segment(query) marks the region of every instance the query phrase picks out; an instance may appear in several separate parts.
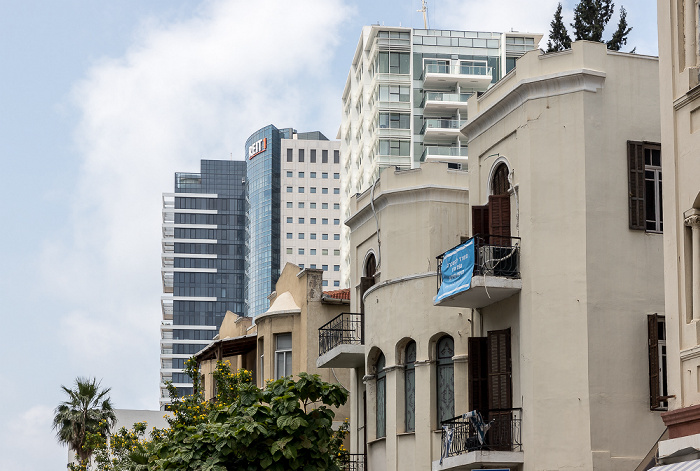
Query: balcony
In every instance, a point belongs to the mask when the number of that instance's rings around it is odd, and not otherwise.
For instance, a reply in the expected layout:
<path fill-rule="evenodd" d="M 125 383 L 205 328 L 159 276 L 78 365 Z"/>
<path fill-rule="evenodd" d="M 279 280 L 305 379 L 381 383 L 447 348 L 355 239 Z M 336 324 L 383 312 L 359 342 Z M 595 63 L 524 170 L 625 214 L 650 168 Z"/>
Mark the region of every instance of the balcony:
<path fill-rule="evenodd" d="M 361 313 L 341 313 L 329 322 L 319 328 L 319 357 L 317 361 L 317 368 L 355 368 L 364 365 L 364 319 Z"/>
<path fill-rule="evenodd" d="M 435 305 L 451 307 L 480 308 L 494 304 L 510 297 L 522 290 L 522 282 L 520 278 L 519 263 L 520 238 L 488 235 L 477 235 L 468 241 L 438 256 L 438 294 L 435 299 Z M 443 276 L 453 276 L 447 272 L 443 273 L 443 262 L 447 253 L 451 256 L 463 248 L 467 251 L 469 243 L 473 241 L 473 272 L 471 277 L 462 277 L 458 283 L 447 292 L 440 294 L 440 289 L 443 282 Z M 450 284 L 454 284 L 454 279 L 449 279 Z"/>
<path fill-rule="evenodd" d="M 462 170 L 467 170 L 468 147 L 445 146 L 425 146 L 421 158 L 421 162 L 446 162 L 460 164 Z"/>
<path fill-rule="evenodd" d="M 426 113 L 437 112 L 445 113 L 446 112 L 451 114 L 458 110 L 462 112 L 466 113 L 468 107 L 467 102 L 472 93 L 456 93 L 434 92 L 426 92 L 425 97 L 421 105 Z"/>
<path fill-rule="evenodd" d="M 442 139 L 447 138 L 451 140 L 455 139 L 456 137 L 460 135 L 460 127 L 467 121 L 465 120 L 434 118 L 426 118 L 424 122 L 421 132 L 426 138 Z"/>
<path fill-rule="evenodd" d="M 524 462 L 524 455 L 522 451 L 521 432 L 521 409 L 504 409 L 489 411 L 487 424 L 471 418 L 467 414 L 442 422 L 441 447 L 441 460 L 433 461 L 432 466 L 432 471 L 449 470 L 466 470 L 485 466 L 490 468 L 497 467 L 510 469 Z"/>
<path fill-rule="evenodd" d="M 431 88 L 435 87 L 442 88 L 448 87 L 453 88 L 457 83 L 461 87 L 477 91 L 483 91 L 487 90 L 492 80 L 492 68 L 487 66 L 485 62 L 463 63 L 468 61 L 461 61 L 463 64 L 426 64 L 423 72 L 424 88 Z"/>
<path fill-rule="evenodd" d="M 365 471 L 365 454 L 348 454 L 343 456 L 341 460 L 341 471 Z"/>

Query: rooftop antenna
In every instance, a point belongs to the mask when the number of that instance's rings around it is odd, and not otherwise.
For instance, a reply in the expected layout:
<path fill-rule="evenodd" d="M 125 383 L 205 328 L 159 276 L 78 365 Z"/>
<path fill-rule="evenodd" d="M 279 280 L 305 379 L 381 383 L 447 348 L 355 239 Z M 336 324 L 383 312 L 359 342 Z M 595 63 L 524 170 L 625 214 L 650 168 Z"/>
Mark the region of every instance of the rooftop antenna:
<path fill-rule="evenodd" d="M 423 14 L 424 24 L 424 29 L 428 29 L 427 13 L 427 9 L 426 0 L 422 0 L 422 8 L 416 12 L 420 12 Z"/>

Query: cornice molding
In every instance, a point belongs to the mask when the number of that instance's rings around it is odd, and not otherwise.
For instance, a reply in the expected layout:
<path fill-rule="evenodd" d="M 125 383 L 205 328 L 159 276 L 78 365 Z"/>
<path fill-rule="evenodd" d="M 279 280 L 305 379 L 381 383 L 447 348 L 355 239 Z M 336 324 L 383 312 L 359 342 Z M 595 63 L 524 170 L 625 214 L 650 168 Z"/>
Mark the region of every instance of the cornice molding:
<path fill-rule="evenodd" d="M 483 133 L 490 128 L 497 122 L 528 101 L 543 98 L 574 93 L 582 91 L 595 93 L 604 86 L 606 74 L 600 71 L 583 68 L 554 74 L 525 79 L 515 84 L 511 90 L 505 92 L 504 96 L 490 107 L 481 112 L 473 119 L 469 121 L 461 130 L 469 142 Z"/>

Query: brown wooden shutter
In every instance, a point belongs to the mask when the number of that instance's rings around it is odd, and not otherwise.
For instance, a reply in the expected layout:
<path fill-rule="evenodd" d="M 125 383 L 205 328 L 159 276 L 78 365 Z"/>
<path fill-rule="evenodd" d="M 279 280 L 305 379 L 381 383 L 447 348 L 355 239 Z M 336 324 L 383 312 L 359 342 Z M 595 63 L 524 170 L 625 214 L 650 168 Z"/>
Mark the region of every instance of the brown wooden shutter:
<path fill-rule="evenodd" d="M 627 141 L 628 167 L 629 174 L 628 178 L 629 200 L 629 228 L 635 230 L 645 230 L 646 217 L 645 216 L 645 177 L 644 172 L 645 168 L 644 155 L 644 144 L 640 142 Z"/>
<path fill-rule="evenodd" d="M 648 343 L 649 365 L 649 380 L 650 402 L 650 410 L 656 410 L 661 407 L 659 371 L 658 328 L 658 314 L 651 314 L 647 316 L 648 320 Z"/>
<path fill-rule="evenodd" d="M 469 411 L 477 410 L 485 417 L 488 412 L 488 377 L 487 370 L 488 366 L 487 361 L 487 338 L 483 337 L 468 337 L 468 379 Z"/>
<path fill-rule="evenodd" d="M 489 409 L 510 409 L 512 406 L 512 383 L 511 346 L 510 329 L 495 331 L 489 331 L 487 335 L 488 365 L 488 399 Z"/>
<path fill-rule="evenodd" d="M 489 233 L 489 205 L 483 206 L 472 206 L 472 236 L 481 235 L 484 239 L 487 244 L 489 239 L 486 237 Z"/>
<path fill-rule="evenodd" d="M 360 305 L 361 313 L 364 314 L 364 302 L 363 298 L 365 293 L 369 288 L 375 284 L 375 280 L 373 276 L 368 277 L 361 277 L 360 288 Z"/>
<path fill-rule="evenodd" d="M 493 195 L 489 196 L 489 233 L 491 236 L 491 245 L 511 246 L 510 236 L 511 234 L 510 221 L 510 195 Z M 504 236 L 502 237 L 493 237 L 495 236 Z"/>

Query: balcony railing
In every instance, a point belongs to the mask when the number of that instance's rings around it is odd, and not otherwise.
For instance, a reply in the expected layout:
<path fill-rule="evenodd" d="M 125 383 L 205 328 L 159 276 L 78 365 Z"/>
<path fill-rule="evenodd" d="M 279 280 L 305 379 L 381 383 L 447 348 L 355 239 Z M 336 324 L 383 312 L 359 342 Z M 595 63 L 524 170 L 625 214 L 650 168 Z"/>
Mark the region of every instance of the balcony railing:
<path fill-rule="evenodd" d="M 470 75 L 487 76 L 492 76 L 492 68 L 485 65 L 471 65 L 449 64 L 426 64 L 424 70 L 424 75 L 429 73 L 450 74 Z"/>
<path fill-rule="evenodd" d="M 364 345 L 364 321 L 362 313 L 342 313 L 319 328 L 319 357 L 336 347 L 340 345 Z"/>
<path fill-rule="evenodd" d="M 430 118 L 425 120 L 421 132 L 423 135 L 427 129 L 440 129 L 459 130 L 462 125 L 466 122 L 466 120 L 448 119 L 442 119 Z"/>
<path fill-rule="evenodd" d="M 425 146 L 423 152 L 421 156 L 421 161 L 425 161 L 427 157 L 434 156 L 459 157 L 467 157 L 468 153 L 468 147 L 438 146 Z"/>
<path fill-rule="evenodd" d="M 365 471 L 365 454 L 348 454 L 343 457 L 344 458 L 341 463 L 341 469 L 344 471 Z"/>
<path fill-rule="evenodd" d="M 474 421 L 464 416 L 459 416 L 442 422 L 442 433 L 441 437 L 442 449 L 441 457 L 449 457 L 478 450 L 501 451 L 522 451 L 521 432 L 521 422 L 522 408 L 504 409 L 491 410 L 484 419 L 486 431 L 483 435 L 483 444 L 480 438 L 479 430 L 475 426 Z"/>
<path fill-rule="evenodd" d="M 455 93 L 433 92 L 426 92 L 425 97 L 421 105 L 423 107 L 425 107 L 426 102 L 461 102 L 466 103 L 473 93 Z"/>

